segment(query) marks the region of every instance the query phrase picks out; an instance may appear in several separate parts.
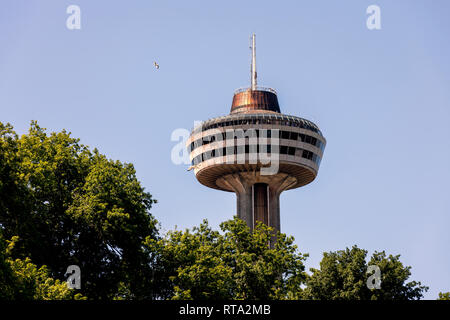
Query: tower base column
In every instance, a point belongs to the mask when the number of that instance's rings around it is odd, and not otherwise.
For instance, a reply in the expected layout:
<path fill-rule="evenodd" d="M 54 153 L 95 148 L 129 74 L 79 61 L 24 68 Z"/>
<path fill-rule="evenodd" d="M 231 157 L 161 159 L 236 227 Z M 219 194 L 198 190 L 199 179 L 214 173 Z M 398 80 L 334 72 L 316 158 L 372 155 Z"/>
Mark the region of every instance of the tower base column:
<path fill-rule="evenodd" d="M 230 174 L 220 177 L 217 181 L 218 185 L 235 192 L 237 196 L 237 216 L 241 219 L 245 221 L 249 228 L 253 229 L 256 224 L 256 221 L 260 221 L 273 228 L 274 236 L 280 229 L 280 193 L 287 189 L 296 183 L 296 178 L 285 173 L 281 173 L 271 176 L 261 176 L 251 171 L 246 173 L 240 173 Z"/>
<path fill-rule="evenodd" d="M 241 219 L 245 221 L 248 226 L 252 229 L 253 227 L 253 217 L 252 194 L 252 190 L 251 186 L 246 187 L 242 192 L 238 192 L 236 193 L 237 197 L 237 216 Z"/>
<path fill-rule="evenodd" d="M 280 203 L 279 201 L 280 193 L 276 188 L 270 187 L 269 188 L 269 226 L 273 228 L 275 233 L 281 230 L 280 221 Z"/>
<path fill-rule="evenodd" d="M 229 186 L 236 193 L 237 199 L 237 216 L 241 219 L 245 221 L 247 225 L 252 229 L 253 227 L 253 207 L 252 186 L 247 180 L 242 177 L 238 174 L 230 174 L 220 178 L 220 183 Z"/>

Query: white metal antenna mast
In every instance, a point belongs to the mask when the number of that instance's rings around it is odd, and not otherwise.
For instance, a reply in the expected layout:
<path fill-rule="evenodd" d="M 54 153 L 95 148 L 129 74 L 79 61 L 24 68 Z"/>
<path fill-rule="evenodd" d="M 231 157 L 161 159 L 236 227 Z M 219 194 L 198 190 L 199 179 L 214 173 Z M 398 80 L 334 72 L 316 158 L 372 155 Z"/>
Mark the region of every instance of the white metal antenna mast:
<path fill-rule="evenodd" d="M 251 72 L 251 90 L 256 90 L 257 86 L 257 81 L 256 62 L 256 37 L 254 33 L 253 33 L 251 38 L 252 40 L 251 45 L 252 53 Z"/>

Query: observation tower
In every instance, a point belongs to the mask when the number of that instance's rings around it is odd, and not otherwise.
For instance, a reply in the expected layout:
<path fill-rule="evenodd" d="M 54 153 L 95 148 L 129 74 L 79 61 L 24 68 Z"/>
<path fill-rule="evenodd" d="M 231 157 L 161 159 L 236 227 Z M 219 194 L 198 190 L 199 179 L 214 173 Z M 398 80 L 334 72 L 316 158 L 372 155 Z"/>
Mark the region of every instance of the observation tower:
<path fill-rule="evenodd" d="M 255 36 L 253 33 L 251 40 L 252 57 L 251 62 L 251 87 L 236 90 L 233 97 L 230 114 L 205 121 L 193 129 L 187 142 L 187 146 L 196 178 L 202 184 L 208 187 L 237 194 L 237 215 L 246 222 L 252 230 L 258 220 L 280 232 L 280 195 L 283 191 L 300 187 L 308 184 L 316 178 L 326 143 L 326 140 L 317 126 L 312 122 L 302 118 L 281 113 L 276 91 L 272 88 L 257 87 L 256 56 Z"/>

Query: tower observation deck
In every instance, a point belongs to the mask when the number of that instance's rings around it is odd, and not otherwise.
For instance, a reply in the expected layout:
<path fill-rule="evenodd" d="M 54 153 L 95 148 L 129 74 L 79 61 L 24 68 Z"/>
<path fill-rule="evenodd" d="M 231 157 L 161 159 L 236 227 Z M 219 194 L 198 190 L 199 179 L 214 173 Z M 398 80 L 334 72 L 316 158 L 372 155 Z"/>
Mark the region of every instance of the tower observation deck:
<path fill-rule="evenodd" d="M 251 87 L 236 90 L 233 97 L 230 114 L 205 121 L 193 129 L 187 143 L 195 175 L 198 181 L 208 187 L 224 191 L 233 192 L 237 194 L 237 215 L 252 229 L 259 220 L 272 228 L 276 231 L 280 231 L 280 207 L 279 200 L 281 192 L 303 186 L 313 181 L 317 175 L 326 143 L 326 140 L 317 126 L 312 122 L 302 118 L 281 113 L 276 91 L 272 89 L 257 86 L 255 37 L 253 33 L 252 40 Z"/>

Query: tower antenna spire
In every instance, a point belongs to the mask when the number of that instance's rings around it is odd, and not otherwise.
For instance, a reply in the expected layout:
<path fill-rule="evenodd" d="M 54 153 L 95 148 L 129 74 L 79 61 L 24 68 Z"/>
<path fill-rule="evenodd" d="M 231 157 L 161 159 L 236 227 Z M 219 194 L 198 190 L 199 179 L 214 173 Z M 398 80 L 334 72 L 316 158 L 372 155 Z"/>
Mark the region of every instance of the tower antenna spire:
<path fill-rule="evenodd" d="M 257 86 L 257 81 L 256 62 L 256 36 L 253 32 L 251 39 L 252 58 L 251 67 L 251 90 L 256 90 Z"/>

